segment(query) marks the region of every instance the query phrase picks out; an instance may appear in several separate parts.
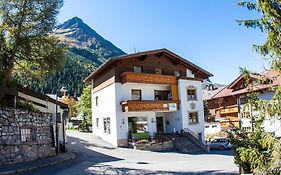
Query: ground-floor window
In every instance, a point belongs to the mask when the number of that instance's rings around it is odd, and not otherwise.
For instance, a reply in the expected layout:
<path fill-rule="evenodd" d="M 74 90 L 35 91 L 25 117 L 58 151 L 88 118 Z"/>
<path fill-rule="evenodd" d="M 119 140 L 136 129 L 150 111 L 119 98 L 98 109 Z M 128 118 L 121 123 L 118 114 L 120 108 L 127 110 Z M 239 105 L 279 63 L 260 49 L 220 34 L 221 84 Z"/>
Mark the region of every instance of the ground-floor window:
<path fill-rule="evenodd" d="M 242 112 L 241 114 L 241 118 L 249 118 L 250 120 L 251 117 L 249 112 Z"/>
<path fill-rule="evenodd" d="M 96 128 L 99 128 L 99 118 L 96 118 Z"/>
<path fill-rule="evenodd" d="M 195 124 L 199 122 L 198 119 L 198 112 L 190 112 L 189 115 L 189 123 L 191 124 Z"/>
<path fill-rule="evenodd" d="M 251 127 L 242 127 L 242 130 L 245 132 L 251 132 Z"/>
<path fill-rule="evenodd" d="M 148 124 L 147 117 L 129 117 L 128 120 L 128 125 L 129 131 L 131 131 L 133 133 L 143 132 L 147 132 L 148 130 Z"/>
<path fill-rule="evenodd" d="M 104 127 L 104 133 L 110 134 L 111 131 L 110 126 L 110 118 L 108 117 L 109 118 L 105 118 L 103 119 Z"/>
<path fill-rule="evenodd" d="M 128 140 L 129 142 L 134 141 L 143 140 L 147 140 L 149 138 L 148 125 L 148 117 L 129 117 L 128 120 Z"/>

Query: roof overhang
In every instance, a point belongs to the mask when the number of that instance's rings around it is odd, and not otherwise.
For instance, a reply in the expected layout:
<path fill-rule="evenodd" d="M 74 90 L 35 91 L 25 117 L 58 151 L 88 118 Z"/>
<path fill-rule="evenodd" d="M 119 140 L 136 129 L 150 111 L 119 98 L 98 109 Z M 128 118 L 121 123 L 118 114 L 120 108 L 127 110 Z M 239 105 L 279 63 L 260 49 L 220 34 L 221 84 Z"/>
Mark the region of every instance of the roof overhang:
<path fill-rule="evenodd" d="M 170 51 L 166 49 L 157 49 L 159 50 L 155 50 L 140 52 L 131 54 L 123 55 L 116 57 L 114 57 L 110 59 L 105 62 L 87 77 L 86 78 L 84 81 L 85 83 L 89 83 L 91 80 L 92 79 L 106 68 L 116 62 L 120 60 L 137 57 L 144 57 L 144 56 L 156 54 L 159 57 L 163 55 L 165 55 L 176 61 L 177 63 L 182 64 L 188 67 L 191 67 L 197 71 L 197 72 L 194 73 L 200 73 L 204 79 L 205 79 L 214 75 L 213 74 L 192 63 L 189 61 Z"/>
<path fill-rule="evenodd" d="M 25 87 L 17 87 L 18 92 L 20 92 L 27 95 L 37 98 L 42 100 L 51 102 L 52 103 L 56 104 L 60 106 L 60 108 L 64 109 L 68 109 L 68 105 L 66 104 L 56 100 L 46 95 L 39 93 L 33 91 Z"/>

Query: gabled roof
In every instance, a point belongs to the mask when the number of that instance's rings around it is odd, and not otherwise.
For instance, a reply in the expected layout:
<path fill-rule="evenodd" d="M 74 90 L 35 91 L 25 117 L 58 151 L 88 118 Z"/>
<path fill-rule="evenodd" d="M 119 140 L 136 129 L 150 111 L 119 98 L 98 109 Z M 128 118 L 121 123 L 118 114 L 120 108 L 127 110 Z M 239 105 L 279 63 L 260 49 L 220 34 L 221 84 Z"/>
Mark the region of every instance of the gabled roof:
<path fill-rule="evenodd" d="M 207 78 L 214 75 L 187 60 L 172 52 L 164 48 L 165 49 L 160 49 L 148 51 L 141 52 L 130 54 L 123 55 L 111 58 L 105 62 L 87 77 L 87 78 L 83 81 L 87 83 L 88 82 L 92 79 L 99 73 L 107 67 L 112 64 L 119 60 L 122 60 L 130 58 L 137 57 L 154 54 L 165 54 L 185 65 L 191 66 L 201 72 L 205 76 L 203 77 Z"/>
<path fill-rule="evenodd" d="M 250 74 L 250 78 L 251 77 L 255 79 L 267 79 L 272 80 L 272 83 L 270 84 L 260 84 L 254 85 L 253 90 L 256 91 L 263 90 L 267 89 L 271 87 L 275 87 L 281 85 L 281 76 L 277 71 L 273 71 L 271 70 L 269 71 L 265 71 L 259 74 Z M 248 93 L 248 89 L 246 88 L 244 88 L 237 90 L 234 89 L 235 85 L 237 85 L 238 82 L 243 81 L 244 78 L 242 74 L 240 76 L 231 83 L 216 94 L 211 98 L 214 99 L 226 97 L 231 96 L 240 95 Z"/>

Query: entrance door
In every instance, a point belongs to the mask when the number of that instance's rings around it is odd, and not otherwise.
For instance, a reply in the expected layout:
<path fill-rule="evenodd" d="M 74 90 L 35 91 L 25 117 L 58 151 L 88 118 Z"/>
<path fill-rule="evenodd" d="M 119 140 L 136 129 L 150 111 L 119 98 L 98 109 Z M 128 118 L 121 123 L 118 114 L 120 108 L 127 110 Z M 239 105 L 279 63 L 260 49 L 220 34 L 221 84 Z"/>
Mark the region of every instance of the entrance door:
<path fill-rule="evenodd" d="M 164 131 L 163 121 L 163 117 L 156 117 L 157 133 L 158 132 L 159 133 L 163 133 Z"/>

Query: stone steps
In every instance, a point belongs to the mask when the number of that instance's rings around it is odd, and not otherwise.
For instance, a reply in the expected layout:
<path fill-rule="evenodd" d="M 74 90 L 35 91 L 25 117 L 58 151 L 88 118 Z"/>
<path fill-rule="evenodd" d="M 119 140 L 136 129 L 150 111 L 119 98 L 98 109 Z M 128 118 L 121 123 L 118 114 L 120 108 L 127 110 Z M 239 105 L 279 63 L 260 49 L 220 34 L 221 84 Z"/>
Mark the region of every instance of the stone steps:
<path fill-rule="evenodd" d="M 207 151 L 207 147 L 204 144 L 191 134 L 189 133 L 182 133 L 180 134 L 164 134 L 160 136 L 157 136 L 156 140 L 164 141 L 173 140 L 174 144 L 174 149 L 182 153 L 190 153 L 203 152 Z"/>

